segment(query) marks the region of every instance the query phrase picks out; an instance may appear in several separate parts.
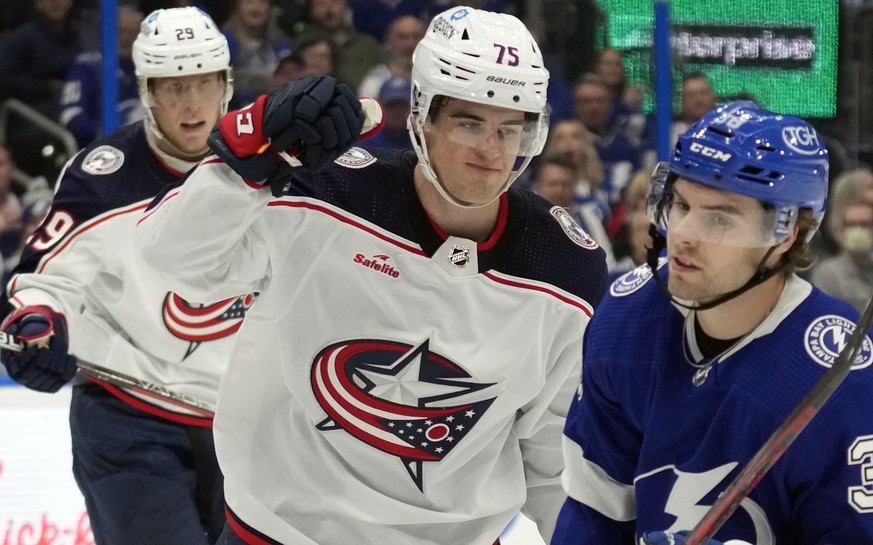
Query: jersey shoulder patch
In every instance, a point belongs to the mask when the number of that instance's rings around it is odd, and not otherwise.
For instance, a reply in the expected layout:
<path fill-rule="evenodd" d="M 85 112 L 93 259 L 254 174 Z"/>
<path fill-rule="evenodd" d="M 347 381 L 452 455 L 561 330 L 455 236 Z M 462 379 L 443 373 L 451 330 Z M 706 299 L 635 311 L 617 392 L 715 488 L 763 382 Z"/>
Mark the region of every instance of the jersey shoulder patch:
<path fill-rule="evenodd" d="M 565 208 L 558 206 L 553 206 L 550 210 L 551 215 L 556 219 L 565 233 L 574 243 L 583 248 L 591 250 L 595 249 L 599 247 L 597 243 L 575 220 L 572 216 Z"/>
<path fill-rule="evenodd" d="M 114 146 L 106 145 L 102 145 L 92 150 L 83 160 L 81 168 L 87 173 L 95 175 L 104 175 L 113 173 L 119 170 L 123 164 L 125 157 L 123 152 Z"/>
<path fill-rule="evenodd" d="M 629 295 L 637 291 L 652 279 L 653 275 L 651 268 L 647 264 L 643 264 L 628 272 L 618 278 L 611 284 L 609 289 L 610 293 L 613 297 L 621 297 Z M 667 258 L 659 258 L 658 270 L 667 262 Z"/>
<path fill-rule="evenodd" d="M 366 150 L 358 147 L 352 147 L 337 159 L 334 161 L 337 165 L 353 169 L 359 169 L 364 168 L 377 161 L 375 157 Z"/>
<path fill-rule="evenodd" d="M 826 368 L 832 367 L 840 353 L 847 343 L 849 338 L 856 328 L 856 324 L 852 321 L 837 315 L 830 314 L 820 316 L 815 319 L 807 326 L 804 336 L 804 347 L 807 353 L 814 362 Z M 866 368 L 873 364 L 873 345 L 868 334 L 864 340 L 858 355 L 852 365 L 851 370 L 857 370 Z"/>

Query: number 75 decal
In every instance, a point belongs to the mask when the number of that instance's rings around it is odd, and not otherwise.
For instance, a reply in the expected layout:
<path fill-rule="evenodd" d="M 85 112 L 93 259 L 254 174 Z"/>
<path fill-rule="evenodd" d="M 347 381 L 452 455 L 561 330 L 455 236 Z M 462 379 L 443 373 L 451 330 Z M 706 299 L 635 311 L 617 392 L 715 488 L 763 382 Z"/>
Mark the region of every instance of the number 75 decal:
<path fill-rule="evenodd" d="M 519 66 L 519 58 L 518 51 L 516 47 L 502 45 L 494 43 L 493 46 L 498 49 L 498 54 L 496 62 L 499 64 L 505 64 L 509 66 Z"/>

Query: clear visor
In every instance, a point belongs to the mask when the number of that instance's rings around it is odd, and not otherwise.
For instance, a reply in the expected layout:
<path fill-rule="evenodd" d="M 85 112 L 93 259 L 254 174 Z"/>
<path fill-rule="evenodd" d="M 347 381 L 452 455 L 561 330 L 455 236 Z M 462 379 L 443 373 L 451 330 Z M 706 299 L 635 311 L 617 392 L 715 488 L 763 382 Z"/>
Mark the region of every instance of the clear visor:
<path fill-rule="evenodd" d="M 538 143 L 538 120 L 530 120 L 522 119 L 497 123 L 466 117 L 455 117 L 449 116 L 440 128 L 446 138 L 453 143 L 477 149 L 497 151 L 504 155 L 519 156 L 536 156 Z M 433 126 L 428 119 L 423 126 L 425 133 L 434 130 Z"/>
<path fill-rule="evenodd" d="M 688 202 L 680 195 L 675 194 L 660 164 L 654 174 L 647 209 L 649 220 L 660 229 L 667 232 L 668 236 L 702 243 L 734 247 L 765 248 L 781 243 L 792 231 L 796 223 L 797 211 L 789 208 L 773 209 L 751 199 L 742 203 L 728 200 L 724 203 L 696 205 Z"/>
<path fill-rule="evenodd" d="M 225 93 L 226 84 L 223 78 L 213 73 L 194 78 L 163 78 L 152 80 L 149 86 L 150 107 L 166 109 L 181 109 L 187 107 L 194 107 L 205 104 L 221 103 Z"/>

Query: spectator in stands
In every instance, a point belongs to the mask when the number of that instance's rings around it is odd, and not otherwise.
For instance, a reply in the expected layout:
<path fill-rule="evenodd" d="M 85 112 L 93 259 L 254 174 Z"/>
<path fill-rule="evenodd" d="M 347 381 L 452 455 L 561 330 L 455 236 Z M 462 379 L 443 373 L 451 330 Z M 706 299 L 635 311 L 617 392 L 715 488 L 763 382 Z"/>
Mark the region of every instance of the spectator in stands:
<path fill-rule="evenodd" d="M 68 70 L 74 59 L 84 48 L 84 30 L 72 15 L 73 0 L 33 0 L 34 15 L 31 19 L 15 29 L 0 44 L 0 102 L 8 98 L 18 98 L 55 121 L 58 117 L 60 93 Z"/>
<path fill-rule="evenodd" d="M 683 77 L 681 92 L 681 109 L 671 127 L 671 146 L 675 145 L 679 135 L 683 134 L 688 128 L 716 105 L 717 97 L 707 76 L 700 72 L 691 72 Z"/>
<path fill-rule="evenodd" d="M 614 105 L 613 96 L 609 86 L 596 74 L 589 73 L 582 76 L 574 88 L 574 98 L 577 119 L 583 123 L 593 137 L 594 143 L 604 168 L 604 182 L 603 187 L 611 206 L 617 205 L 623 199 L 623 191 L 630 179 L 632 173 L 642 166 L 642 149 L 639 142 L 632 139 L 614 124 L 612 116 Z"/>
<path fill-rule="evenodd" d="M 607 46 L 600 51 L 595 62 L 594 72 L 607 84 L 616 100 L 617 104 L 628 110 L 637 110 L 641 107 L 643 97 L 642 90 L 639 86 L 629 86 L 627 75 L 623 62 L 623 57 L 620 51 L 612 47 Z"/>
<path fill-rule="evenodd" d="M 366 73 L 358 90 L 358 95 L 372 97 L 377 96 L 382 85 L 393 76 L 397 76 L 407 79 L 411 79 L 412 63 L 412 55 L 416 46 L 425 34 L 425 24 L 422 20 L 412 16 L 401 16 L 394 20 L 389 27 L 384 42 L 384 62 L 373 67 Z"/>
<path fill-rule="evenodd" d="M 0 251 L 4 265 L 6 260 L 18 251 L 21 242 L 20 237 L 22 226 L 22 207 L 19 200 L 13 191 L 13 174 L 15 166 L 9 149 L 0 144 Z"/>
<path fill-rule="evenodd" d="M 67 72 L 76 56 L 85 50 L 86 36 L 100 34 L 94 29 L 90 31 L 73 15 L 73 0 L 33 0 L 34 14 L 29 20 L 13 30 L 0 43 L 0 103 L 10 98 L 18 99 L 53 121 L 57 121 L 60 111 L 60 95 Z M 10 123 L 7 142 L 21 169 L 31 174 L 44 171 L 40 150 L 45 142 L 45 136 L 31 123 L 21 122 L 20 118 L 16 118 Z"/>
<path fill-rule="evenodd" d="M 586 233 L 587 233 L 605 250 L 607 267 L 611 268 L 616 264 L 612 254 L 611 243 L 604 228 L 601 217 L 602 212 L 594 201 L 590 200 L 582 202 L 578 201 L 576 188 L 579 184 L 580 177 L 577 164 L 566 154 L 546 154 L 538 163 L 536 173 L 533 178 L 531 188 L 542 197 L 550 202 L 567 210 Z"/>
<path fill-rule="evenodd" d="M 380 62 L 382 55 L 382 44 L 370 35 L 358 32 L 352 24 L 351 13 L 346 0 L 310 0 L 308 8 L 309 24 L 302 34 L 295 37 L 295 45 L 307 39 L 318 36 L 330 39 L 337 51 L 337 64 L 335 64 L 335 76 L 353 89 L 358 89 L 364 76 L 368 70 Z"/>
<path fill-rule="evenodd" d="M 627 187 L 620 212 L 617 212 L 616 217 L 620 217 L 620 225 L 615 235 L 611 236 L 615 257 L 617 262 L 615 268 L 609 271 L 610 280 L 613 280 L 622 274 L 646 263 L 646 256 L 647 248 L 652 247 L 653 242 L 649 233 L 650 222 L 647 215 L 647 201 L 652 173 L 649 169 L 644 168 L 636 171 Z"/>
<path fill-rule="evenodd" d="M 335 75 L 338 64 L 338 50 L 334 44 L 330 39 L 323 37 L 313 37 L 298 43 L 296 51 L 300 56 L 303 62 L 304 70 L 304 75 Z"/>
<path fill-rule="evenodd" d="M 221 29 L 227 39 L 231 54 L 231 62 L 234 69 L 234 97 L 231 104 L 235 109 L 254 101 L 259 95 L 269 93 L 274 73 L 281 58 L 291 53 L 292 48 L 290 39 L 278 26 L 275 12 L 271 0 L 236 0 L 234 9 Z"/>
<path fill-rule="evenodd" d="M 84 52 L 75 59 L 67 74 L 61 97 L 61 110 L 59 122 L 73 134 L 79 146 L 84 147 L 102 132 L 102 56 L 100 52 Z M 119 125 L 124 125 L 140 120 L 144 113 L 140 103 L 135 72 L 132 57 L 132 45 L 138 33 L 143 15 L 132 1 L 119 4 L 117 9 L 118 19 L 117 33 L 118 51 L 118 105 L 117 109 Z"/>
<path fill-rule="evenodd" d="M 823 291 L 846 301 L 861 311 L 865 308 L 869 299 L 873 294 L 873 201 L 871 197 L 873 174 L 868 168 L 846 172 L 833 181 L 834 187 L 828 204 L 827 225 L 840 248 L 836 255 L 828 258 L 816 265 L 811 272 L 811 281 Z"/>
<path fill-rule="evenodd" d="M 384 115 L 383 120 L 384 125 L 381 131 L 365 141 L 366 147 L 377 147 L 401 149 L 413 149 L 413 147 L 407 127 L 407 120 L 410 113 L 411 91 L 411 83 L 409 79 L 398 76 L 394 76 L 383 83 L 377 97 L 383 108 Z"/>
<path fill-rule="evenodd" d="M 6 285 L 11 276 L 12 271 L 19 262 L 26 241 L 41 223 L 46 216 L 51 205 L 53 194 L 46 182 L 24 192 L 20 200 L 21 204 L 21 228 L 18 232 L 18 240 L 15 251 L 4 257 L 3 262 L 2 286 Z M 0 365 L 4 370 L 4 366 Z"/>
<path fill-rule="evenodd" d="M 283 84 L 310 75 L 333 75 L 336 62 L 336 53 L 332 42 L 326 38 L 318 37 L 313 37 L 298 44 L 292 53 L 280 59 L 279 63 L 273 75 L 271 90 L 275 90 Z"/>

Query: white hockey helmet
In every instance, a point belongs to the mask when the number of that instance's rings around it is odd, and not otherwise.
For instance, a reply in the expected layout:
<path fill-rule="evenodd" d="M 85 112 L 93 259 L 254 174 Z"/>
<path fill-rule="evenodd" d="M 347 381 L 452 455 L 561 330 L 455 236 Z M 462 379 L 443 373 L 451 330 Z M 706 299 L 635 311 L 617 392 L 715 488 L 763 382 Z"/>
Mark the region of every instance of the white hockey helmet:
<path fill-rule="evenodd" d="M 435 96 L 442 96 L 527 112 L 532 120 L 511 173 L 503 188 L 503 192 L 523 172 L 533 158 L 543 150 L 548 130 L 548 121 L 546 96 L 549 74 L 545 68 L 539 47 L 524 24 L 514 16 L 461 6 L 452 8 L 436 16 L 431 22 L 424 37 L 416 47 L 413 58 L 411 110 L 408 125 L 411 138 L 426 178 L 434 184 L 445 199 L 459 206 L 467 206 L 450 196 L 441 185 L 430 163 L 424 135 L 425 123 Z"/>
<path fill-rule="evenodd" d="M 211 18 L 200 9 L 195 6 L 154 10 L 142 23 L 139 34 L 134 42 L 132 55 L 138 82 L 140 98 L 147 110 L 149 119 L 154 127 L 154 122 L 151 112 L 152 103 L 149 90 L 149 78 L 157 78 L 194 75 L 222 71 L 225 81 L 225 88 L 222 98 L 222 114 L 226 112 L 233 93 L 229 48 L 225 37 Z"/>

